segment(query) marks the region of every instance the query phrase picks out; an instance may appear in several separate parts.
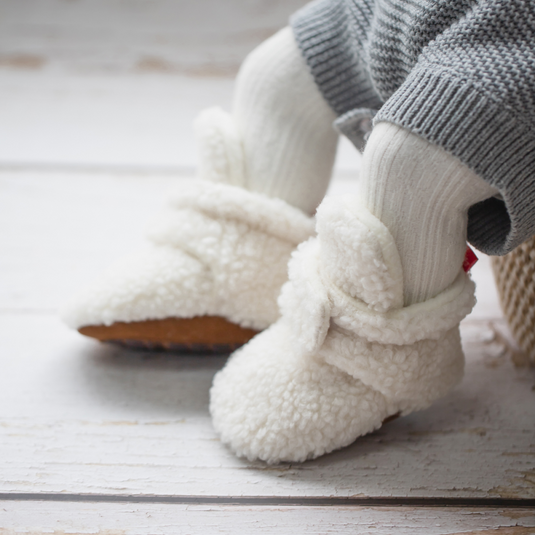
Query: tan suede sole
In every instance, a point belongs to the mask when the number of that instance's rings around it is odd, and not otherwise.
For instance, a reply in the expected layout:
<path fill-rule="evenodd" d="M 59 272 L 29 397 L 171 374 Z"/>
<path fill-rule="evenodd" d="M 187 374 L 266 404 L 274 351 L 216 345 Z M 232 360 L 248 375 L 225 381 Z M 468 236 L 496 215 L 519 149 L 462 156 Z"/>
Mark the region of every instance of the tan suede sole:
<path fill-rule="evenodd" d="M 109 326 L 95 325 L 80 327 L 79 332 L 83 335 L 97 339 L 103 342 L 115 343 L 129 347 L 149 350 L 162 349 L 178 352 L 197 352 L 230 353 L 250 340 L 258 331 L 241 327 L 221 317 L 213 316 L 203 316 L 191 318 L 168 318 L 160 320 L 150 320 L 134 322 L 117 322 Z"/>

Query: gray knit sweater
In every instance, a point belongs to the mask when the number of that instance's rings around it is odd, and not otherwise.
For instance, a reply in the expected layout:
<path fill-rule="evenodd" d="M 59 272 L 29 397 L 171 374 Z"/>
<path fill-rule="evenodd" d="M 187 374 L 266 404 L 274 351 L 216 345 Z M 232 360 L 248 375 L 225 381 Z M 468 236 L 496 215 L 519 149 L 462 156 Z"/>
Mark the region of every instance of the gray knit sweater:
<path fill-rule="evenodd" d="M 369 120 L 393 122 L 448 150 L 500 191 L 502 199 L 493 198 L 471 207 L 469 214 L 468 238 L 473 245 L 487 254 L 499 255 L 507 253 L 535 233 L 535 0 L 317 0 L 294 15 L 291 21 L 295 36 L 321 92 L 338 115 L 337 126 L 361 149 Z"/>

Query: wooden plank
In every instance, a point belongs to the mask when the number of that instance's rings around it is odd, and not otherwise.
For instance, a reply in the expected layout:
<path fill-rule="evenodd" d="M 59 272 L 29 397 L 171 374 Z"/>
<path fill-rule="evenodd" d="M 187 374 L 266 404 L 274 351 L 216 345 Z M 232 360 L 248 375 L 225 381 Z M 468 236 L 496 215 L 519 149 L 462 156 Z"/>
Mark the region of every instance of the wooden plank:
<path fill-rule="evenodd" d="M 0 5 L 0 68 L 85 72 L 152 72 L 224 75 L 234 73 L 246 54 L 259 43 L 287 23 L 289 15 L 306 3 L 306 0 L 288 0 L 275 2 L 267 0 L 228 0 L 223 3 L 218 0 L 198 0 L 194 2 L 179 2 L 172 0 L 137 0 L 133 3 L 119 0 L 78 0 L 74 3 L 60 0 L 1 0 Z"/>
<path fill-rule="evenodd" d="M 514 369 L 503 348 L 499 350 L 481 323 L 467 323 L 462 331 L 469 360 L 464 384 L 433 407 L 391 423 L 343 450 L 306 464 L 270 466 L 240 460 L 219 443 L 210 423 L 207 407 L 209 387 L 214 373 L 224 364 L 224 357 L 180 357 L 162 354 L 136 353 L 94 343 L 64 328 L 54 316 L 24 314 L 0 316 L 0 356 L 3 370 L 0 379 L 0 492 L 48 492 L 220 496 L 414 496 L 535 498 L 534 371 Z"/>
<path fill-rule="evenodd" d="M 197 164 L 197 154 L 192 125 L 194 119 L 201 110 L 216 105 L 230 111 L 234 81 L 229 78 L 170 76 L 154 74 L 144 76 L 87 74 L 83 75 L 3 71 L 0 67 L 0 167 L 37 168 L 43 170 L 47 167 L 64 169 L 68 172 L 89 170 L 106 171 L 122 170 L 153 174 L 158 172 L 193 173 Z M 361 162 L 358 153 L 346 138 L 341 139 L 334 173 L 339 176 L 356 177 Z M 347 182 L 348 187 L 355 188 L 355 181 Z"/>
<path fill-rule="evenodd" d="M 203 108 L 218 105 L 230 110 L 233 79 L 195 78 L 180 76 L 169 77 L 154 75 L 144 77 L 91 75 L 75 76 L 26 72 L 16 73 L 0 71 L 0 161 L 1 165 L 69 167 L 116 168 L 136 168 L 179 172 L 185 169 L 191 172 L 196 164 L 196 149 L 192 125 L 194 118 Z"/>
<path fill-rule="evenodd" d="M 150 220 L 164 206 L 168 191 L 176 186 L 181 177 L 155 174 L 135 174 L 117 175 L 93 173 L 50 173 L 3 171 L 0 175 L 0 310 L 19 310 L 53 312 L 82 284 L 93 278 L 115 258 L 136 248 L 141 242 L 144 230 Z"/>
<path fill-rule="evenodd" d="M 234 535 L 256 533 L 285 534 L 292 532 L 303 534 L 331 533 L 344 534 L 365 533 L 407 535 L 442 535 L 462 533 L 476 535 L 533 535 L 535 531 L 535 515 L 533 510 L 523 509 L 508 510 L 500 509 L 421 508 L 403 507 L 392 508 L 304 507 L 273 507 L 143 504 L 82 504 L 39 502 L 5 502 L 0 502 L 0 534 L 29 533 L 33 535 L 44 533 L 85 533 L 153 535 L 227 533 Z"/>
<path fill-rule="evenodd" d="M 284 2 L 233 0 L 222 3 L 218 0 L 201 0 L 193 3 L 170 0 L 139 0 L 132 2 L 117 0 L 80 0 L 68 3 L 62 0 L 22 0 L 18 2 L 0 0 L 0 163 L 129 167 L 186 168 L 191 171 L 196 164 L 191 122 L 200 109 L 217 104 L 230 110 L 232 79 L 246 54 L 280 28 L 287 24 L 289 15 L 305 4 L 307 0 L 288 0 Z M 358 167 L 358 156 L 348 141 L 343 139 L 336 168 L 353 175 Z"/>

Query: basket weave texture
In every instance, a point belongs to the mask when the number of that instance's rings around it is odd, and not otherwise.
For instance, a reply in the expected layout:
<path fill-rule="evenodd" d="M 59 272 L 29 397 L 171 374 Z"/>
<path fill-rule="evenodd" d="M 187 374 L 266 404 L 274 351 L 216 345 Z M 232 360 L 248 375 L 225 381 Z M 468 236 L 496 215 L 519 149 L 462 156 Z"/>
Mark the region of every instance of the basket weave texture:
<path fill-rule="evenodd" d="M 528 356 L 531 363 L 535 364 L 535 237 L 533 237 L 505 256 L 492 258 L 492 265 L 502 309 L 513 335 L 521 350 Z"/>

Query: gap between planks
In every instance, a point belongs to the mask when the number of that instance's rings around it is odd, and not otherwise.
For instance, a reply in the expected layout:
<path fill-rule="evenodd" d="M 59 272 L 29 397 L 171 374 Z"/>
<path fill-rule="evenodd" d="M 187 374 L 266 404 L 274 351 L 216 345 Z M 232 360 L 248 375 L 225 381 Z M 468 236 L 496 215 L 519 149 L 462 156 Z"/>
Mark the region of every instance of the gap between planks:
<path fill-rule="evenodd" d="M 0 493 L 0 501 L 40 501 L 90 503 L 127 503 L 138 504 L 142 503 L 169 504 L 260 506 L 316 506 L 323 507 L 327 506 L 360 507 L 458 507 L 481 508 L 530 508 L 535 507 L 535 499 L 479 498 L 472 498 L 440 497 L 436 498 L 414 497 L 356 497 L 350 498 L 336 497 L 246 496 L 198 496 L 146 495 L 115 495 L 72 493 Z"/>

